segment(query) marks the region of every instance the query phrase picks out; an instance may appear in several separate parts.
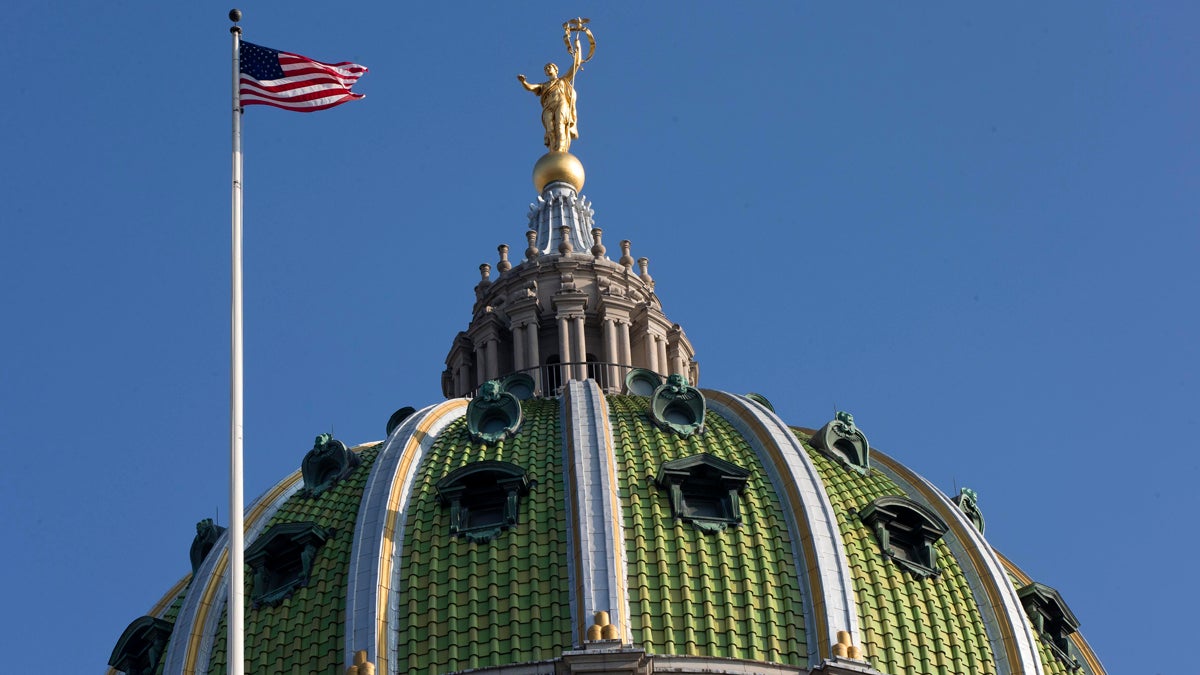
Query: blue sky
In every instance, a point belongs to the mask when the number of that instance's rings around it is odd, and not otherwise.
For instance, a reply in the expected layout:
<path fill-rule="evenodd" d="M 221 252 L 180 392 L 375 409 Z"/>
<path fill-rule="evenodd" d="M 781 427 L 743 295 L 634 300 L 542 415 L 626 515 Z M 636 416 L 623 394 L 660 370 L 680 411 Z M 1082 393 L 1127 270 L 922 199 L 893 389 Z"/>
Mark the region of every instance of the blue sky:
<path fill-rule="evenodd" d="M 329 61 L 354 60 L 372 69 L 355 88 L 368 98 L 312 116 L 254 107 L 244 115 L 246 207 L 246 497 L 253 497 L 296 468 L 317 433 L 329 431 L 350 444 L 379 440 L 394 409 L 439 401 L 443 357 L 469 317 L 480 262 L 496 263 L 497 244 L 523 245 L 532 163 L 543 152 L 537 102 L 514 78 L 565 58 L 558 25 L 572 15 L 590 16 L 599 49 L 578 79 L 581 137 L 572 148 L 588 170 L 586 190 L 611 251 L 626 237 L 647 258 L 668 317 L 682 325 L 697 349 L 703 387 L 764 393 L 788 422 L 812 428 L 849 409 L 873 444 L 952 493 L 957 485 L 977 489 L 992 544 L 1040 581 L 1059 589 L 1110 672 L 1146 672 L 1150 635 L 1169 636 L 1192 624 L 1199 593 L 1184 574 L 1194 565 L 1197 456 L 1198 133 L 1197 8 L 1193 3 L 865 4 L 601 3 L 377 3 L 332 10 L 327 2 L 243 4 L 245 39 Z M 99 672 L 119 634 L 185 572 L 196 520 L 227 515 L 230 48 L 226 6 L 209 3 L 15 3 L 0 29 L 11 84 L 0 114 L 0 231 L 7 256 L 0 417 L 8 439 L 0 495 L 6 530 L 5 668 L 20 673 L 53 658 L 60 672 Z M 1168 673 L 1188 669 L 1167 649 L 1149 659 Z"/>

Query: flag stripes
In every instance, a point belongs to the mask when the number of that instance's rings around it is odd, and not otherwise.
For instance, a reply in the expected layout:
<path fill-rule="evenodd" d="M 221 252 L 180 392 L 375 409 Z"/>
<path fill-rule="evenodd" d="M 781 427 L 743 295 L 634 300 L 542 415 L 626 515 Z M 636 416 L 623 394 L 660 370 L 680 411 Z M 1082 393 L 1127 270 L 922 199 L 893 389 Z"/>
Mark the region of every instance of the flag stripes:
<path fill-rule="evenodd" d="M 351 87 L 368 69 L 363 66 L 349 62 L 330 64 L 316 61 L 297 54 L 280 51 L 241 41 L 239 58 L 240 77 L 239 94 L 241 105 L 266 105 L 299 112 L 309 112 L 326 109 L 365 96 L 351 92 Z"/>

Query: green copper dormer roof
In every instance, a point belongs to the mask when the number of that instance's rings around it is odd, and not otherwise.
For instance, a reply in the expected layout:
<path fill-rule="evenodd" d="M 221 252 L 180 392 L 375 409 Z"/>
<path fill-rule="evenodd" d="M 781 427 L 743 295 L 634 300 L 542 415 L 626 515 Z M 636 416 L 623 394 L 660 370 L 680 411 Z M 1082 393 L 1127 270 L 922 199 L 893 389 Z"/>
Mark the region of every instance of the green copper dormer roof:
<path fill-rule="evenodd" d="M 704 433 L 683 437 L 654 425 L 649 418 L 649 399 L 643 396 L 608 396 L 619 485 L 622 496 L 629 567 L 630 620 L 634 643 L 649 653 L 746 659 L 805 666 L 808 653 L 801 586 L 779 497 L 774 492 L 753 450 L 723 417 L 710 411 L 706 417 Z M 673 518 L 668 492 L 655 486 L 655 477 L 661 463 L 704 453 L 751 471 L 741 497 L 741 524 L 723 531 L 707 532 Z"/>
<path fill-rule="evenodd" d="M 798 429 L 793 432 L 801 440 L 821 475 L 828 495 L 837 513 L 839 527 L 846 547 L 858 606 L 864 656 L 877 669 L 887 673 L 970 673 L 980 675 L 997 672 L 982 617 L 963 571 L 942 539 L 935 543 L 941 575 L 922 578 L 914 575 L 883 555 L 875 535 L 857 514 L 875 499 L 891 495 L 904 495 L 899 486 L 874 468 L 863 473 L 848 471 L 807 443 L 813 432 Z"/>

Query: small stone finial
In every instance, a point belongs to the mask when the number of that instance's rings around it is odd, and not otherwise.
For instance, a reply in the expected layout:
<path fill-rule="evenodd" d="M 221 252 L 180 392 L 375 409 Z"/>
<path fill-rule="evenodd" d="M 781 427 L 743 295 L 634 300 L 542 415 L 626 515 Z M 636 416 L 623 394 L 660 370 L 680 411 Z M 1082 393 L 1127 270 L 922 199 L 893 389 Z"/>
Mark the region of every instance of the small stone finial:
<path fill-rule="evenodd" d="M 619 244 L 622 252 L 622 255 L 618 262 L 628 270 L 630 270 L 634 264 L 634 260 L 630 253 L 631 245 L 631 241 L 626 239 L 621 241 Z"/>
<path fill-rule="evenodd" d="M 500 260 L 497 264 L 497 269 L 500 274 L 504 274 L 512 268 L 512 264 L 508 261 L 509 247 L 507 244 L 500 244 L 498 247 L 498 251 L 500 256 Z"/>
<path fill-rule="evenodd" d="M 850 633 L 846 631 L 838 631 L 837 636 L 837 642 L 833 647 L 833 653 L 835 657 L 862 660 L 863 656 L 861 648 L 853 644 Z"/>
<path fill-rule="evenodd" d="M 559 228 L 560 231 L 561 241 L 558 248 L 560 254 L 565 255 L 572 253 L 574 249 L 570 241 L 570 227 L 565 225 Z"/>
<path fill-rule="evenodd" d="M 367 659 L 367 654 L 366 650 L 358 650 L 354 656 L 354 664 L 346 669 L 346 675 L 375 675 L 375 665 L 371 663 Z"/>
<path fill-rule="evenodd" d="M 539 252 L 536 246 L 537 230 L 531 229 L 526 232 L 526 235 L 528 246 L 525 253 L 526 259 L 531 260 L 535 259 L 538 255 Z"/>
<path fill-rule="evenodd" d="M 490 279 L 491 265 L 486 263 L 484 263 L 479 266 L 479 270 L 481 275 L 480 285 L 487 285 L 491 283 Z"/>
<path fill-rule="evenodd" d="M 604 256 L 606 252 L 606 249 L 602 243 L 602 228 L 592 228 L 591 233 L 595 243 L 594 244 L 591 249 L 591 253 L 596 259 Z"/>
<path fill-rule="evenodd" d="M 606 611 L 595 611 L 593 617 L 593 624 L 589 626 L 586 632 L 586 639 L 590 642 L 614 640 L 619 640 L 619 631 L 617 626 L 610 621 L 609 613 Z"/>
<path fill-rule="evenodd" d="M 653 279 L 648 272 L 648 267 L 649 261 L 647 257 L 642 257 L 637 260 L 640 271 L 639 277 L 649 286 L 652 288 L 654 283 Z"/>

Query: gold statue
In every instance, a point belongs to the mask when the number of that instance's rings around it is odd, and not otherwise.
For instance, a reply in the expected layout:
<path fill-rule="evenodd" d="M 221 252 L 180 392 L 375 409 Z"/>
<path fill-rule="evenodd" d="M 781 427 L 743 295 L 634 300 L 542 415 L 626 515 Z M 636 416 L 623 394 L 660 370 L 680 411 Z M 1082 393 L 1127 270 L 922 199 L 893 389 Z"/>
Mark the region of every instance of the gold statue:
<path fill-rule="evenodd" d="M 575 76 L 583 64 L 591 60 L 595 50 L 595 40 L 587 25 L 589 18 L 575 18 L 563 24 L 565 44 L 573 62 L 568 72 L 560 77 L 557 66 L 553 62 L 545 64 L 545 72 L 549 79 L 543 83 L 531 85 L 523 74 L 517 76 L 523 87 L 539 96 L 542 104 L 542 120 L 545 130 L 544 143 L 551 152 L 568 152 L 572 139 L 579 137 L 576 104 L 576 94 L 573 84 Z M 589 39 L 589 53 L 586 59 L 582 58 L 580 35 L 585 32 Z M 574 45 L 571 42 L 571 33 L 575 33 Z"/>

